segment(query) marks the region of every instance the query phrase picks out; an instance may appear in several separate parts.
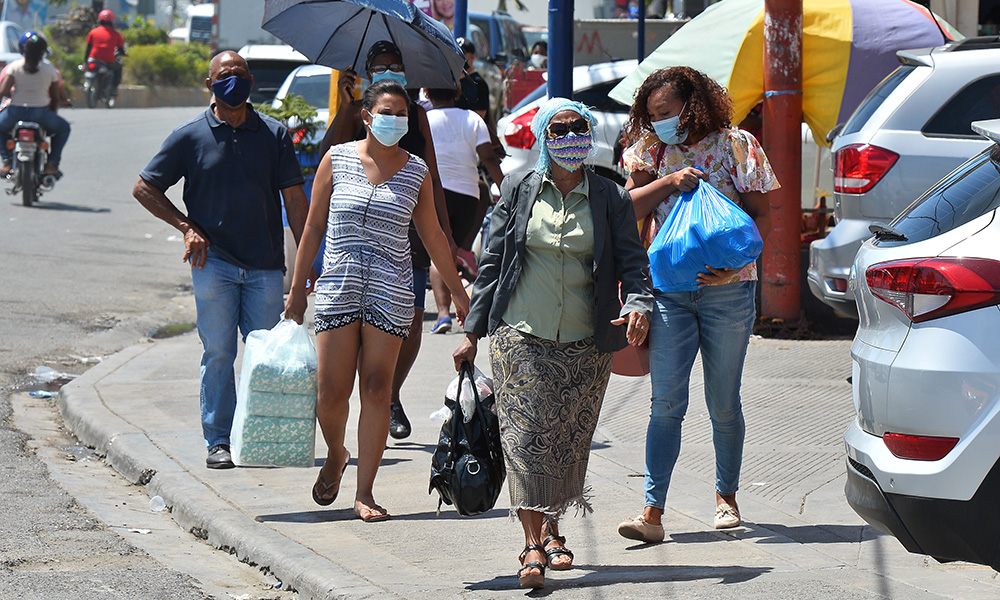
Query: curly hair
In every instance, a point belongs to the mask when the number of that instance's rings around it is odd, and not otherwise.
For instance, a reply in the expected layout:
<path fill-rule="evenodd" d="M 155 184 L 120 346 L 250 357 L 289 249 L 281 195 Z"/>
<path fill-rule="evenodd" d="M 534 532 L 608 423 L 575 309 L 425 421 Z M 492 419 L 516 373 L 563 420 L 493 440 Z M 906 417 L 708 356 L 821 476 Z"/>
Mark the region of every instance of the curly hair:
<path fill-rule="evenodd" d="M 715 81 L 703 73 L 689 67 L 673 67 L 658 70 L 649 75 L 637 90 L 624 130 L 627 141 L 634 142 L 653 130 L 648 109 L 648 100 L 652 94 L 662 88 L 667 87 L 674 96 L 686 104 L 679 124 L 692 138 L 699 139 L 712 131 L 731 126 L 732 102 L 726 90 Z"/>

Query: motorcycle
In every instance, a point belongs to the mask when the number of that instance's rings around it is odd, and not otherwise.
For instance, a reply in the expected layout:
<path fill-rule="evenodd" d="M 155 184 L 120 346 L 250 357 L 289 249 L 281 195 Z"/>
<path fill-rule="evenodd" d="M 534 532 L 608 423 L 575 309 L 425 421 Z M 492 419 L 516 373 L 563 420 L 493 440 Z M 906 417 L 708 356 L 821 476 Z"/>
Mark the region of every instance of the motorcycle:
<path fill-rule="evenodd" d="M 116 97 L 114 93 L 114 75 L 110 67 L 105 63 L 89 57 L 85 64 L 78 67 L 84 72 L 84 93 L 88 108 L 95 108 L 99 102 L 104 101 L 109 109 L 116 105 Z"/>
<path fill-rule="evenodd" d="M 48 161 L 49 139 L 43 127 L 36 122 L 18 121 L 12 131 L 12 138 L 8 143 L 14 154 L 13 168 L 7 178 L 13 182 L 13 187 L 7 190 L 8 195 L 22 194 L 22 205 L 29 207 L 36 202 L 43 192 L 51 190 L 59 176 L 55 174 L 44 172 L 44 167 Z"/>

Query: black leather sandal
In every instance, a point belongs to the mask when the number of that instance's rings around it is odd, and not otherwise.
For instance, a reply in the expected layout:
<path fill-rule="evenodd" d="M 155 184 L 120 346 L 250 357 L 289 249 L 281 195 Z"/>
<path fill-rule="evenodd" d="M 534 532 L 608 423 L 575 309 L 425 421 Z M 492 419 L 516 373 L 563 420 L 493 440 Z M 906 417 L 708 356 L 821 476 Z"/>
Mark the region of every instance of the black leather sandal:
<path fill-rule="evenodd" d="M 517 573 L 521 588 L 533 588 L 535 589 L 544 587 L 544 574 L 546 566 L 540 562 L 536 561 L 524 562 L 529 551 L 538 551 L 545 554 L 544 547 L 536 544 L 532 544 L 525 547 L 519 557 L 519 559 L 523 566 Z M 530 574 L 525 572 L 531 569 L 538 569 L 540 574 Z"/>
<path fill-rule="evenodd" d="M 548 566 L 553 570 L 568 570 L 572 568 L 572 561 L 574 558 L 574 553 L 565 547 L 566 538 L 563 536 L 550 536 L 543 541 L 542 546 L 544 547 L 553 542 L 559 542 L 562 546 L 555 546 L 544 550 L 547 557 Z M 559 556 L 569 556 L 570 563 L 557 564 L 553 563 L 553 558 Z"/>

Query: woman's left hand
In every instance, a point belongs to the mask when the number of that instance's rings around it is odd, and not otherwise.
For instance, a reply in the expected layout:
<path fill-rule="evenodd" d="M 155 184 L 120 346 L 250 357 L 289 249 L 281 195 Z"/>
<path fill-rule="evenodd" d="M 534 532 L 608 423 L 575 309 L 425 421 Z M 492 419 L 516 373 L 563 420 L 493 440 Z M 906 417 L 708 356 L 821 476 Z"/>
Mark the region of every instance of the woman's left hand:
<path fill-rule="evenodd" d="M 647 318 L 641 313 L 637 311 L 632 311 L 629 315 L 627 320 L 628 324 L 626 334 L 627 340 L 631 345 L 636 346 L 642 345 L 648 335 L 649 325 Z M 626 317 L 621 317 L 610 322 L 614 325 L 621 325 L 626 323 Z"/>
<path fill-rule="evenodd" d="M 452 293 L 452 300 L 455 305 L 456 316 L 459 326 L 464 326 L 466 317 L 469 311 L 470 301 L 468 294 L 463 290 L 461 294 Z"/>
<path fill-rule="evenodd" d="M 697 276 L 698 288 L 710 285 L 717 285 L 727 283 L 737 274 L 740 269 L 717 269 L 706 265 L 705 267 L 710 272 L 706 273 L 701 273 Z"/>

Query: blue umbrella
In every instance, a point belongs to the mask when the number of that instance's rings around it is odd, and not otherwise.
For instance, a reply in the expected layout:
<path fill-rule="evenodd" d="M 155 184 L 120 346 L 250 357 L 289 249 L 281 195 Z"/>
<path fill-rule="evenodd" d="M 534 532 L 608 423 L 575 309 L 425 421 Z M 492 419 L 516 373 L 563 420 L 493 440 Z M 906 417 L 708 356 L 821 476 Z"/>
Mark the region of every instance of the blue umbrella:
<path fill-rule="evenodd" d="M 418 10 L 408 0 L 266 0 L 262 27 L 293 47 L 313 62 L 337 69 L 351 67 L 361 73 L 365 65 L 359 63 L 371 45 L 380 40 L 391 40 L 402 51 L 408 87 L 457 88 L 465 62 L 464 56 L 447 27 Z"/>

